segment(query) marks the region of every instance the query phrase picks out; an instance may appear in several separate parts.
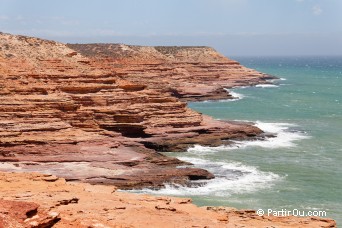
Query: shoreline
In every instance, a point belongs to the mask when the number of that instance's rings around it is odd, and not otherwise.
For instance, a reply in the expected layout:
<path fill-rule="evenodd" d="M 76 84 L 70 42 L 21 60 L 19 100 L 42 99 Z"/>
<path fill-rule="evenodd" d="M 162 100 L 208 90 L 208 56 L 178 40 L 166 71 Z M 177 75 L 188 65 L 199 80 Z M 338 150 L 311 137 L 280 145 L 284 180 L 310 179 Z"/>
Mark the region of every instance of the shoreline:
<path fill-rule="evenodd" d="M 0 173 L 0 225 L 7 227 L 74 227 L 115 227 L 119 226 L 130 227 L 190 227 L 195 225 L 202 227 L 206 226 L 215 227 L 237 226 L 256 227 L 278 226 L 283 227 L 336 227 L 336 221 L 326 218 L 310 217 L 280 216 L 266 215 L 260 216 L 253 210 L 239 210 L 227 207 L 196 207 L 189 198 L 159 197 L 119 192 L 112 186 L 92 185 L 84 183 L 71 183 L 55 176 L 32 173 Z"/>
<path fill-rule="evenodd" d="M 8 47 L 0 50 L 0 70 L 2 87 L 0 109 L 0 171 L 25 173 L 2 173 L 1 181 L 7 183 L 3 192 L 13 195 L 2 197 L 11 200 L 0 203 L 11 205 L 13 200 L 27 201 L 36 200 L 45 211 L 46 223 L 56 222 L 57 227 L 67 221 L 74 225 L 81 224 L 82 212 L 77 211 L 77 215 L 69 215 L 75 208 L 68 208 L 88 200 L 87 198 L 70 198 L 69 194 L 59 193 L 60 189 L 79 186 L 72 194 L 82 193 L 84 188 L 96 188 L 92 202 L 105 191 L 115 185 L 122 189 L 143 188 L 161 188 L 168 182 L 185 185 L 191 184 L 191 180 L 204 180 L 214 178 L 213 174 L 204 169 L 178 167 L 189 163 L 157 153 L 161 151 L 182 151 L 196 144 L 216 146 L 224 144 L 226 140 L 244 140 L 260 136 L 264 132 L 249 124 L 218 121 L 190 109 L 184 101 L 193 100 L 227 98 L 231 97 L 224 88 L 253 85 L 267 82 L 270 76 L 244 67 L 237 62 L 225 57 L 208 47 L 149 47 L 118 44 L 102 44 L 68 45 L 31 37 L 0 34 L 0 45 Z M 233 216 L 230 209 L 213 209 L 209 216 L 214 216 L 216 224 L 227 224 Z M 167 216 L 175 216 L 177 209 L 169 206 L 170 202 L 163 199 L 163 206 L 153 204 L 153 215 L 161 217 L 158 211 L 169 211 Z M 253 211 L 234 212 L 237 221 L 247 215 L 253 220 L 257 217 Z M 34 222 L 31 217 L 23 216 L 19 218 L 5 216 L 9 222 Z M 113 216 L 116 210 L 126 210 L 125 205 L 120 208 L 102 208 L 104 214 Z M 333 224 L 331 220 L 305 218 L 305 222 Z M 43 187 L 38 192 L 26 194 L 38 181 Z M 52 208 L 58 208 L 62 216 L 62 223 L 56 218 L 60 215 L 50 213 Z M 28 189 L 15 187 L 15 182 L 29 183 Z M 57 184 L 57 192 L 46 191 L 46 186 Z M 23 203 L 23 206 L 30 208 L 37 214 L 37 205 Z M 200 217 L 209 211 L 201 210 L 195 216 Z M 88 213 L 96 208 L 96 203 L 91 203 Z M 112 223 L 101 216 L 101 223 Z M 127 213 L 131 215 L 138 209 L 134 207 Z M 293 223 L 298 224 L 303 220 L 293 218 Z M 50 209 L 44 207 L 45 202 L 51 202 Z M 264 224 L 267 220 L 261 217 L 259 221 Z M 180 225 L 186 217 L 180 217 Z M 29 174 L 33 172 L 38 172 L 46 174 Z M 205 220 L 203 224 L 210 224 L 209 220 Z M 197 224 L 195 219 L 189 224 Z M 177 204 L 188 204 L 183 201 Z M 279 220 L 275 217 L 272 223 Z M 86 182 L 86 184 L 70 182 Z M 151 201 L 159 201 L 152 197 Z"/>
<path fill-rule="evenodd" d="M 167 47 L 161 48 L 113 44 L 67 45 L 51 41 L 30 37 L 1 34 L 1 44 L 8 45 L 8 49 L 2 50 L 3 80 L 5 88 L 0 107 L 2 117 L 5 121 L 0 131 L 3 136 L 0 145 L 0 169 L 10 171 L 42 172 L 56 175 L 71 181 L 116 185 L 124 189 L 150 187 L 162 187 L 164 182 L 170 181 L 181 184 L 186 184 L 198 179 L 210 179 L 214 176 L 205 170 L 194 168 L 180 169 L 176 167 L 185 163 L 174 158 L 170 158 L 155 152 L 162 151 L 184 151 L 193 144 L 210 145 L 220 145 L 230 139 L 247 139 L 263 133 L 255 127 L 218 121 L 189 109 L 183 99 L 195 99 L 213 97 L 231 97 L 223 88 L 242 84 L 257 84 L 266 80 L 269 76 L 241 66 L 238 62 L 228 59 L 209 47 Z"/>

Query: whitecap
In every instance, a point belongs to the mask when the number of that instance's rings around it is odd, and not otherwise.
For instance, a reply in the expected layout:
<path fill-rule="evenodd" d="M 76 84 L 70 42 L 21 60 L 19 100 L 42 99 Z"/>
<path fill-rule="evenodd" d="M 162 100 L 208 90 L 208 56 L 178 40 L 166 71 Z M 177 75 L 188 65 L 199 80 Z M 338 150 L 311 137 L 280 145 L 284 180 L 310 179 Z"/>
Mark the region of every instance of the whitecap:
<path fill-rule="evenodd" d="M 226 146 L 210 147 L 196 145 L 188 149 L 188 152 L 177 157 L 181 160 L 194 164 L 194 167 L 205 169 L 214 174 L 215 178 L 211 180 L 206 180 L 192 181 L 193 185 L 191 187 L 174 184 L 166 184 L 164 188 L 158 190 L 152 189 L 134 190 L 134 192 L 162 195 L 185 196 L 207 196 L 228 197 L 235 194 L 247 194 L 265 189 L 272 188 L 277 182 L 287 177 L 270 172 L 258 170 L 258 167 L 243 164 L 239 162 L 226 160 L 220 161 L 212 161 L 208 159 L 204 159 L 205 155 L 209 155 L 221 151 L 231 150 L 248 147 L 258 147 L 271 148 L 290 147 L 295 146 L 294 142 L 303 139 L 310 137 L 304 133 L 294 129 L 298 128 L 296 124 L 284 123 L 269 123 L 258 121 L 254 124 L 264 131 L 275 136 L 263 140 L 245 141 L 234 141 L 234 144 Z"/>
<path fill-rule="evenodd" d="M 249 88 L 252 86 L 235 86 L 231 88 L 235 89 L 242 89 Z"/>
<path fill-rule="evenodd" d="M 225 88 L 226 91 L 231 95 L 232 95 L 234 99 L 232 100 L 239 100 L 244 98 L 244 95 L 233 91 Z"/>
<path fill-rule="evenodd" d="M 282 81 L 288 80 L 285 78 L 275 78 L 277 79 L 273 79 L 269 80 L 269 82 Z"/>
<path fill-rule="evenodd" d="M 210 100 L 200 101 L 203 103 L 214 103 L 218 102 L 225 103 L 231 102 L 239 100 L 239 99 L 234 97 L 233 99 L 222 99 L 214 100 Z"/>
<path fill-rule="evenodd" d="M 221 151 L 231 150 L 244 148 L 249 147 L 259 147 L 272 149 L 277 148 L 295 147 L 296 143 L 294 142 L 301 140 L 311 138 L 305 132 L 297 130 L 298 126 L 294 124 L 288 123 L 271 123 L 256 121 L 255 126 L 259 128 L 266 133 L 273 135 L 261 140 L 250 140 L 244 141 L 232 140 L 233 144 L 229 145 L 225 145 L 217 147 L 211 147 L 196 145 L 188 149 L 188 152 L 194 154 L 205 155 Z"/>
<path fill-rule="evenodd" d="M 257 169 L 256 167 L 244 165 L 238 162 L 215 162 L 198 158 L 184 157 L 178 157 L 182 160 L 193 163 L 197 167 L 205 169 L 209 171 L 215 175 L 215 179 L 209 180 L 193 181 L 194 187 L 189 187 L 172 184 L 166 184 L 165 188 L 157 190 L 149 189 L 144 189 L 136 192 L 152 194 L 183 196 L 198 196 L 202 195 L 219 196 L 229 196 L 233 194 L 245 194 L 272 187 L 278 179 L 279 180 L 283 178 L 271 172 L 264 172 Z"/>
<path fill-rule="evenodd" d="M 225 150 L 226 148 L 226 146 L 212 147 L 197 145 L 195 145 L 191 147 L 187 150 L 187 152 L 195 154 L 199 154 L 200 156 L 200 154 L 204 155 L 216 152 L 221 150 Z"/>
<path fill-rule="evenodd" d="M 252 146 L 256 146 L 266 148 L 278 148 L 295 147 L 296 143 L 294 142 L 301 140 L 310 138 L 311 137 L 304 133 L 306 132 L 302 132 L 297 130 L 292 130 L 293 128 L 298 127 L 297 125 L 288 123 L 269 123 L 257 121 L 255 125 L 262 130 L 267 133 L 273 134 L 276 137 L 268 137 L 264 140 L 242 141 L 234 141 L 239 148 L 243 148 Z"/>
<path fill-rule="evenodd" d="M 275 88 L 280 87 L 278 85 L 270 84 L 259 84 L 254 87 L 263 88 Z"/>
<path fill-rule="evenodd" d="M 244 98 L 244 94 L 243 96 L 242 94 L 231 91 L 228 92 L 233 96 L 233 97 L 237 99 L 241 99 Z"/>

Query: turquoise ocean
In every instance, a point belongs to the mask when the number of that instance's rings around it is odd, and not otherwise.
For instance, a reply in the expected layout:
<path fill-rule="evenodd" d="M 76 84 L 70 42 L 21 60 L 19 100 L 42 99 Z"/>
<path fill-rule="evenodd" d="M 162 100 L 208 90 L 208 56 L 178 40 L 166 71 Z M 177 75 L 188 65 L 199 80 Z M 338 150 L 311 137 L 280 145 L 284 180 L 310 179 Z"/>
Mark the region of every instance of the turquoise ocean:
<path fill-rule="evenodd" d="M 274 85 L 258 85 L 254 87 L 228 89 L 238 99 L 190 103 L 189 107 L 200 112 L 222 120 L 252 121 L 257 126 L 266 132 L 274 133 L 277 137 L 262 141 L 236 142 L 235 146 L 205 147 L 197 145 L 191 148 L 187 152 L 166 154 L 192 163 L 197 167 L 204 168 L 215 174 L 216 178 L 212 180 L 200 182 L 198 187 L 193 188 L 170 185 L 163 189 L 156 190 L 143 189 L 144 193 L 192 198 L 194 203 L 198 205 L 228 206 L 243 209 L 284 210 L 291 211 L 295 208 L 302 213 L 307 213 L 317 211 L 324 211 L 328 217 L 335 219 L 338 224 L 342 224 L 342 57 L 236 57 L 235 60 L 248 67 L 281 78 L 274 81 Z"/>

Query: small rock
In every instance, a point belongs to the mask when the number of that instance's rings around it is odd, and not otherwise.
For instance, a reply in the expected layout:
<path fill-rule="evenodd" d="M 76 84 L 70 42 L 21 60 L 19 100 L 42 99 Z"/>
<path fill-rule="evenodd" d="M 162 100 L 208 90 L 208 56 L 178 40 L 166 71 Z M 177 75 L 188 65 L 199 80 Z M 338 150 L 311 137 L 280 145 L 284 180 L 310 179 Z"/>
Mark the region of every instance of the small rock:
<path fill-rule="evenodd" d="M 162 206 L 158 205 L 154 207 L 156 208 L 154 209 L 161 210 L 176 211 L 176 208 L 175 208 L 168 206 Z"/>

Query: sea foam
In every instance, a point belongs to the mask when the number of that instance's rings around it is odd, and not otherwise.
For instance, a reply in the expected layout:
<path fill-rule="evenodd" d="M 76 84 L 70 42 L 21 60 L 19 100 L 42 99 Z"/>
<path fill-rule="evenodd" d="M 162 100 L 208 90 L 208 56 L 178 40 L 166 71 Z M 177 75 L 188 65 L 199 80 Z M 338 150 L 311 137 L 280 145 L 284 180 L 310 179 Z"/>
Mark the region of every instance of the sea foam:
<path fill-rule="evenodd" d="M 195 154 L 200 154 L 204 155 L 221 151 L 229 150 L 242 149 L 248 147 L 258 147 L 274 149 L 277 148 L 295 147 L 297 145 L 296 142 L 297 141 L 310 138 L 310 136 L 305 133 L 306 132 L 295 130 L 299 127 L 297 125 L 289 123 L 273 123 L 257 121 L 254 125 L 259 128 L 265 132 L 270 134 L 275 137 L 268 137 L 262 140 L 252 140 L 242 141 L 232 140 L 233 144 L 231 145 L 215 147 L 208 147 L 196 145 L 188 149 L 188 152 Z"/>
<path fill-rule="evenodd" d="M 233 91 L 226 88 L 225 89 L 228 93 L 234 97 L 233 101 L 234 100 L 239 100 L 244 98 L 244 95 L 241 94 Z"/>
<path fill-rule="evenodd" d="M 189 148 L 187 152 L 177 157 L 181 160 L 192 163 L 196 167 L 206 169 L 215 175 L 215 179 L 207 180 L 193 181 L 194 186 L 191 187 L 174 184 L 166 184 L 164 188 L 158 190 L 148 189 L 139 190 L 134 192 L 164 195 L 185 196 L 202 196 L 206 195 L 222 197 L 226 197 L 235 194 L 244 194 L 270 188 L 284 177 L 274 173 L 259 170 L 257 167 L 247 165 L 234 161 L 213 161 L 205 156 L 221 151 L 234 150 L 249 147 L 277 148 L 286 147 L 291 147 L 296 146 L 295 141 L 305 139 L 309 137 L 303 132 L 296 130 L 298 126 L 294 124 L 286 123 L 270 123 L 258 121 L 254 124 L 265 132 L 275 135 L 264 140 L 244 141 L 234 141 L 234 145 L 214 147 L 208 147 L 197 145 Z"/>
<path fill-rule="evenodd" d="M 255 125 L 256 126 L 265 132 L 275 135 L 275 137 L 269 137 L 264 140 L 244 141 L 246 142 L 239 141 L 235 143 L 241 147 L 256 146 L 266 148 L 273 148 L 271 149 L 277 148 L 292 147 L 297 146 L 295 142 L 301 140 L 311 138 L 306 133 L 296 130 L 291 130 L 291 128 L 299 127 L 297 125 L 288 123 L 269 123 L 257 121 Z"/>
<path fill-rule="evenodd" d="M 263 88 L 275 88 L 280 87 L 278 85 L 270 84 L 259 84 L 254 87 Z"/>
<path fill-rule="evenodd" d="M 137 192 L 143 193 L 180 196 L 190 195 L 193 196 L 207 195 L 216 196 L 229 196 L 233 194 L 241 194 L 248 193 L 272 187 L 276 181 L 277 181 L 283 178 L 271 172 L 264 172 L 257 169 L 256 167 L 244 165 L 238 162 L 216 162 L 203 159 L 183 156 L 178 158 L 185 161 L 190 162 L 197 167 L 205 169 L 209 171 L 215 175 L 215 179 L 209 180 L 195 181 L 192 183 L 196 186 L 190 187 L 172 184 L 166 184 L 165 188 L 159 190 L 145 189 Z"/>

